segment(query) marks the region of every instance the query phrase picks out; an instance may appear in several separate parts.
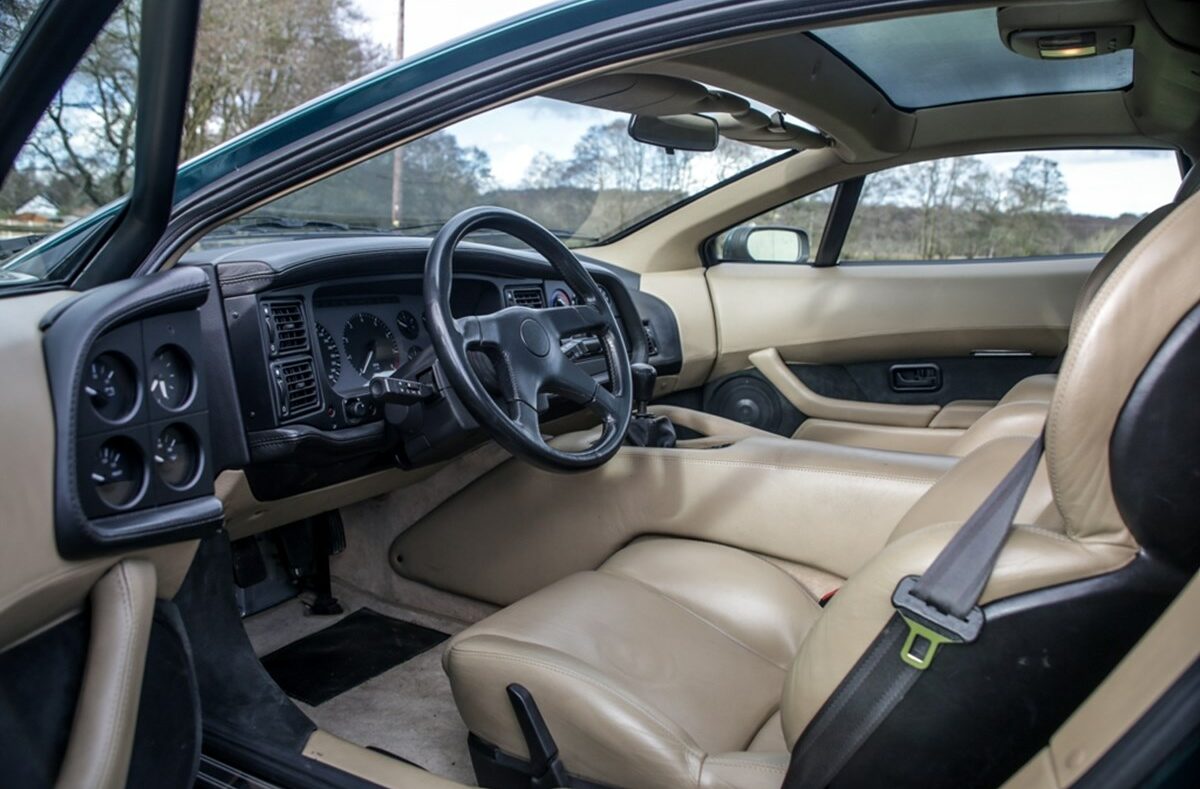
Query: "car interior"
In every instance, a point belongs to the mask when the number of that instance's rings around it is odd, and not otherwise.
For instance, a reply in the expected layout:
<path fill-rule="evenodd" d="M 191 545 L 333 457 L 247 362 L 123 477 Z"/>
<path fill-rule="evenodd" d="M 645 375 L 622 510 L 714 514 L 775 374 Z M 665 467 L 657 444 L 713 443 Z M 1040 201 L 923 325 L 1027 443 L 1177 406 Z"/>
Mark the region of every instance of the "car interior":
<path fill-rule="evenodd" d="M 568 240 L 516 207 L 471 205 L 424 233 L 220 233 L 366 165 L 360 154 L 223 214 L 180 211 L 141 274 L 102 284 L 4 295 L 0 331 L 10 390 L 0 421 L 0 676 L 0 756 L 15 786 L 766 787 L 938 786 L 943 787 L 1189 786 L 1200 768 L 1200 453 L 1200 167 L 1200 6 L 1180 0 L 1086 0 L 881 10 L 807 18 L 681 45 L 670 35 L 634 58 L 540 81 L 456 122 L 527 101 L 612 114 L 660 158 L 742 144 L 754 163 L 600 239 Z M 950 253 L 893 256 L 867 247 L 887 218 L 880 195 L 931 164 L 1052 152 L 1140 152 L 1142 164 L 1078 188 L 1151 196 L 1065 253 L 1057 225 L 1015 225 L 1005 251 L 956 253 L 994 225 L 933 226 L 921 243 Z M 812 210 L 807 227 L 785 218 Z"/>

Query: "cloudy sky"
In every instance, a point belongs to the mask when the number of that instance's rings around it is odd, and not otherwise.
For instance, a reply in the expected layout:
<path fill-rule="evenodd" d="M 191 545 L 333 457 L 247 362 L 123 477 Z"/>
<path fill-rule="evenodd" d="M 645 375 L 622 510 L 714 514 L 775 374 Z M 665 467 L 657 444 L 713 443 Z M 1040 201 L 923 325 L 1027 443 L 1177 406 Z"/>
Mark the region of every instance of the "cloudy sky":
<path fill-rule="evenodd" d="M 1168 201 L 1180 179 L 1173 155 L 1143 151 L 1066 151 L 1053 154 L 1068 183 L 1068 204 L 1072 212 L 1112 216 L 1128 212 L 1145 213 Z M 588 126 L 608 116 L 603 112 L 540 100 L 496 110 L 453 129 L 460 142 L 482 148 L 490 154 L 494 176 L 505 186 L 518 184 L 534 155 L 541 150 L 563 159 Z M 545 5 L 545 0 L 406 0 L 405 55 L 412 56 L 476 30 Z M 391 50 L 395 45 L 399 0 L 356 0 L 365 18 L 363 32 Z M 988 157 L 986 162 L 1004 173 L 1019 161 L 1021 154 L 1000 154 Z"/>

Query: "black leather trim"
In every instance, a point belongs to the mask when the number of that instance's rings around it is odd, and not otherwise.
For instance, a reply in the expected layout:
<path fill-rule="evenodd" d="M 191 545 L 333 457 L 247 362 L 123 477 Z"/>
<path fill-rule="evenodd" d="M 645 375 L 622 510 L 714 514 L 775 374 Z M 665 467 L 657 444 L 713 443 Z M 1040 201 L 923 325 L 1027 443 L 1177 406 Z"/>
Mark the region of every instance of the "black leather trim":
<path fill-rule="evenodd" d="M 80 384 L 91 346 L 101 334 L 122 324 L 160 314 L 195 309 L 205 303 L 211 291 L 208 276 L 201 268 L 176 268 L 157 275 L 120 281 L 88 291 L 43 317 L 43 346 L 55 420 L 55 526 L 58 551 L 64 558 L 81 558 L 111 550 L 150 546 L 194 538 L 215 531 L 221 524 L 224 509 L 213 495 L 90 520 L 80 502 L 77 475 L 76 445 Z"/>
<path fill-rule="evenodd" d="M 871 735 L 831 785 L 837 787 L 915 786 L 996 787 L 1031 758 L 1148 629 L 1187 581 L 1187 576 L 1143 553 L 1127 566 L 1108 574 L 1025 593 L 984 605 L 985 624 L 977 642 L 945 646 L 880 727 Z"/>
<path fill-rule="evenodd" d="M 226 297 L 252 294 L 275 289 L 356 276 L 403 273 L 422 273 L 431 242 L 428 238 L 365 235 L 361 236 L 309 237 L 299 240 L 278 240 L 250 246 L 212 249 L 189 253 L 183 260 L 188 265 L 208 263 L 217 266 L 222 296 Z M 456 272 L 521 277 L 558 279 L 557 271 L 536 253 L 464 241 L 456 252 Z M 616 279 L 629 290 L 637 290 L 641 280 L 637 274 L 616 266 L 580 256 L 581 260 L 592 275 L 601 281 Z"/>
<path fill-rule="evenodd" d="M 305 424 L 294 424 L 274 429 L 251 432 L 248 437 L 251 461 L 255 463 L 266 463 L 282 461 L 301 463 L 309 456 L 320 464 L 327 464 L 347 455 L 358 455 L 383 449 L 386 436 L 385 424 L 382 420 L 358 426 L 342 428 L 335 431 L 322 430 Z"/>
<path fill-rule="evenodd" d="M 1176 325 L 1141 373 L 1119 415 L 1109 445 L 1110 473 L 1114 497 L 1120 514 L 1138 542 L 1146 551 L 1190 573 L 1200 567 L 1200 413 L 1195 396 L 1200 387 L 1200 308 L 1198 304 Z"/>

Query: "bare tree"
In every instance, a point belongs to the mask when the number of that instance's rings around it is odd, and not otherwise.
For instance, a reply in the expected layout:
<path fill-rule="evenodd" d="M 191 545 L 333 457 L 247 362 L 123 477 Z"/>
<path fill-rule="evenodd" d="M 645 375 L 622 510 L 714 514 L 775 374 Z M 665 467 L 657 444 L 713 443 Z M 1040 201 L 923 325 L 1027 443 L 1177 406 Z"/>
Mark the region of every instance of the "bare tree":
<path fill-rule="evenodd" d="M 386 52 L 354 32 L 354 25 L 363 20 L 352 0 L 257 0 L 252 4 L 233 0 L 205 0 L 202 14 L 182 143 L 182 156 L 188 159 L 229 138 L 377 68 L 387 61 Z M 139 0 L 128 0 L 119 8 L 52 103 L 17 161 L 22 176 L 0 198 L 7 205 L 39 183 L 43 192 L 55 191 L 60 208 L 67 211 L 89 210 L 127 193 L 132 184 L 140 17 Z M 12 49 L 33 0 L 4 0 L 0 9 L 0 53 Z"/>
<path fill-rule="evenodd" d="M 193 157 L 218 143 L 386 64 L 387 51 L 352 32 L 352 26 L 363 19 L 352 0 L 258 0 L 250 4 L 237 0 L 206 0 L 203 9 L 183 143 L 183 158 Z"/>

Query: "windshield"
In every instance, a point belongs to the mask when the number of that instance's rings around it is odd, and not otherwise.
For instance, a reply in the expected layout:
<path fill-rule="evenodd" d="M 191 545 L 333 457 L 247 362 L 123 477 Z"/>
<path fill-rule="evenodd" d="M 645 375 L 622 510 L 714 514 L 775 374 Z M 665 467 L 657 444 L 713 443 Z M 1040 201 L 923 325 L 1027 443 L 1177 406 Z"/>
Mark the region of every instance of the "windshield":
<path fill-rule="evenodd" d="M 370 231 L 429 237 L 461 209 L 488 204 L 510 208 L 533 218 L 559 236 L 570 247 L 601 243 L 651 216 L 779 154 L 774 151 L 723 139 L 713 153 L 668 151 L 635 141 L 628 133 L 629 115 L 543 98 L 532 98 L 492 110 L 360 163 L 267 204 L 211 232 L 200 246 L 246 243 L 270 235 Z M 499 237 L 488 242 L 510 243 Z"/>

